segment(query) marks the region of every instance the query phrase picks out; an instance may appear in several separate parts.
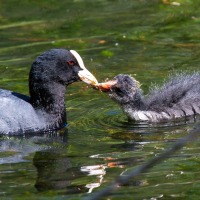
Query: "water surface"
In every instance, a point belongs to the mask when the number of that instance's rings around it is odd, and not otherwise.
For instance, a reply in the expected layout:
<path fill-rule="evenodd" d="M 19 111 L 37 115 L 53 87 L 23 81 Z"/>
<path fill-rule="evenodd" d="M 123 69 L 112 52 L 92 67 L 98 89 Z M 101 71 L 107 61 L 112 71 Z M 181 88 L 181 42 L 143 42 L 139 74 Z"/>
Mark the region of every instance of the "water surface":
<path fill-rule="evenodd" d="M 156 83 L 160 84 L 169 74 L 184 70 L 199 70 L 200 23 L 199 2 L 194 0 L 165 1 L 151 0 L 130 1 L 122 0 L 104 0 L 92 1 L 86 0 L 62 1 L 9 1 L 1 0 L 0 5 L 0 83 L 2 88 L 28 94 L 28 75 L 31 63 L 37 55 L 51 48 L 62 48 L 73 49 L 79 52 L 83 58 L 86 66 L 100 81 L 111 78 L 120 73 L 132 74 L 142 84 L 142 88 L 146 94 L 150 85 Z M 184 121 L 177 123 L 156 124 L 134 123 L 129 123 L 119 107 L 104 94 L 87 87 L 84 83 L 74 83 L 68 87 L 66 98 L 69 125 L 66 129 L 41 136 L 9 137 L 3 136 L 0 140 L 0 199 L 79 199 L 101 189 L 116 177 L 154 157 L 171 145 L 178 139 L 188 134 L 189 130 L 194 126 L 194 121 Z M 200 175 L 199 140 L 185 147 L 175 155 L 146 173 L 134 179 L 128 185 L 123 186 L 108 198 L 113 199 L 199 199 Z"/>

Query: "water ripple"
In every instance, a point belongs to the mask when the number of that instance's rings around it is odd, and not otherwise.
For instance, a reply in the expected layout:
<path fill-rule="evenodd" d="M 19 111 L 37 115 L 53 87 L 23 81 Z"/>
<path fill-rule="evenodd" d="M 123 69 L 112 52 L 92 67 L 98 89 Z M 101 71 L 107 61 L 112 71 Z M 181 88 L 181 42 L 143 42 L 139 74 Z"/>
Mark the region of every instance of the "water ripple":
<path fill-rule="evenodd" d="M 127 115 L 124 115 L 120 109 L 113 109 L 107 108 L 99 109 L 97 108 L 94 112 L 94 110 L 89 113 L 83 113 L 82 116 L 77 119 L 78 120 L 78 124 L 87 128 L 106 129 L 114 129 L 132 131 L 138 131 L 138 132 L 142 131 L 142 132 L 146 130 L 146 131 L 151 132 L 156 130 L 160 132 L 161 131 L 169 131 L 181 129 L 185 129 L 186 126 L 190 126 L 192 127 L 194 123 L 194 121 L 185 121 L 169 122 L 161 123 L 155 124 L 157 123 L 139 122 L 129 122 L 126 116 Z M 97 111 L 100 110 L 100 112 Z"/>

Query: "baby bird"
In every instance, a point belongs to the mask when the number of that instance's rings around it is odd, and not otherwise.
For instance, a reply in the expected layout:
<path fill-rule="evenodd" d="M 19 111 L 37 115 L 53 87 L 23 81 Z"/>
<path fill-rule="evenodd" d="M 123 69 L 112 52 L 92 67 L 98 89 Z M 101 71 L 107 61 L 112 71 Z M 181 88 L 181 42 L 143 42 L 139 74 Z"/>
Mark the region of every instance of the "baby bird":
<path fill-rule="evenodd" d="M 139 121 L 159 122 L 163 121 L 172 120 L 189 116 L 196 116 L 196 114 L 200 114 L 200 72 L 195 72 L 194 74 L 188 74 L 182 73 L 172 77 L 160 88 L 156 87 L 151 88 L 148 94 L 144 96 L 143 92 L 140 88 L 140 83 L 130 76 L 125 74 L 121 74 L 117 75 L 114 79 L 104 83 L 100 83 L 97 85 L 98 89 L 108 93 L 109 96 L 120 105 L 125 114 L 127 115 L 130 120 Z"/>

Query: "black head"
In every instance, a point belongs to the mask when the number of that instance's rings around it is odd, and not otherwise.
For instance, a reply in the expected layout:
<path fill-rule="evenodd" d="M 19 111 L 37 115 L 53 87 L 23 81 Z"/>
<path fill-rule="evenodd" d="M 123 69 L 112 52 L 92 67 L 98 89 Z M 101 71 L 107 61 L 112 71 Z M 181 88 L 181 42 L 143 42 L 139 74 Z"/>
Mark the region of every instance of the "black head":
<path fill-rule="evenodd" d="M 135 94 L 139 87 L 139 85 L 137 81 L 135 79 L 128 75 L 121 74 L 114 77 L 114 80 L 116 80 L 116 84 L 112 85 L 110 88 L 109 96 L 114 100 L 121 104 L 122 103 L 127 103 L 131 101 L 135 95 Z"/>
<path fill-rule="evenodd" d="M 112 80 L 104 83 L 100 83 L 98 88 L 104 91 L 109 93 L 107 94 L 114 100 L 120 104 L 134 104 L 140 99 L 140 95 L 139 82 L 137 81 L 132 77 L 128 75 L 124 74 L 119 74 Z"/>
<path fill-rule="evenodd" d="M 80 80 L 82 80 L 90 84 L 90 82 L 85 81 L 84 76 L 85 74 L 87 77 L 87 79 L 91 79 L 91 81 L 96 81 L 96 80 L 92 74 L 85 68 L 82 60 L 78 53 L 72 50 L 71 51 L 63 49 L 52 49 L 48 51 L 47 51 L 36 58 L 37 59 L 33 62 L 32 67 L 30 73 L 30 88 L 33 83 L 40 82 L 40 83 L 45 82 L 54 82 L 63 85 L 68 85 L 73 82 Z M 81 77 L 79 74 L 81 71 Z"/>
<path fill-rule="evenodd" d="M 76 81 L 81 80 L 89 84 L 92 84 L 97 81 L 93 75 L 86 69 L 80 56 L 77 52 L 72 50 L 58 49 L 52 49 L 45 52 L 36 58 L 32 65 L 30 72 L 29 79 L 29 89 L 31 98 L 31 102 L 34 107 L 41 108 L 41 107 L 52 111 L 52 107 L 62 104 L 62 107 L 64 107 L 64 99 L 66 88 L 66 86 Z"/>
<path fill-rule="evenodd" d="M 65 99 L 66 86 L 76 81 L 81 80 L 89 84 L 97 83 L 97 81 L 93 75 L 86 69 L 80 56 L 77 52 L 72 50 L 58 49 L 52 49 L 37 57 L 35 61 L 33 62 L 29 78 L 30 102 L 34 108 L 45 120 L 51 127 L 58 127 L 62 126 L 66 122 L 66 118 Z"/>

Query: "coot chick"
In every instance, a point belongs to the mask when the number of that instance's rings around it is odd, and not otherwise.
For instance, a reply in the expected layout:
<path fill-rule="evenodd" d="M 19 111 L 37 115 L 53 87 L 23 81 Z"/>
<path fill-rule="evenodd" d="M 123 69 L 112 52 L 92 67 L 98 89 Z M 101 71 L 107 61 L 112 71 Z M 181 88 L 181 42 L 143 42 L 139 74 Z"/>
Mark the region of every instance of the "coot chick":
<path fill-rule="evenodd" d="M 159 121 L 173 120 L 179 118 L 195 115 L 200 113 L 200 73 L 198 72 L 191 74 L 187 74 L 183 73 L 169 78 L 169 80 L 160 88 L 155 86 L 151 88 L 149 94 L 144 96 L 140 86 L 139 82 L 130 76 L 121 74 L 116 76 L 113 80 L 103 83 L 98 84 L 97 87 L 103 91 L 107 92 L 111 99 L 119 103 L 122 109 L 127 116 L 131 120 L 140 121 L 161 122 Z"/>
<path fill-rule="evenodd" d="M 82 80 L 90 85 L 98 82 L 93 75 L 86 69 L 80 56 L 75 50 L 56 49 L 52 49 L 37 57 L 33 64 L 32 64 L 29 76 L 29 87 L 30 97 L 11 91 L 0 89 L 0 134 L 6 134 L 17 135 L 26 133 L 59 129 L 66 125 L 66 114 L 65 101 L 64 99 L 66 90 L 66 86 L 76 81 Z"/>

